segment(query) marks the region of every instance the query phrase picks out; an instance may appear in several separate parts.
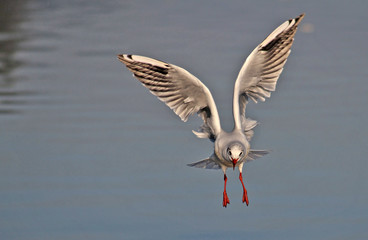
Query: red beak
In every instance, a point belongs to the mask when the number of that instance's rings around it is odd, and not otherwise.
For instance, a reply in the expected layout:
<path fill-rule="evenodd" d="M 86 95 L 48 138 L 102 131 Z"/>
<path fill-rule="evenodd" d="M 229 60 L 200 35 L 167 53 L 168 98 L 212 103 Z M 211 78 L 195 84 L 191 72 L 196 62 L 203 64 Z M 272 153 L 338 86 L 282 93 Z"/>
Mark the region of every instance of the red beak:
<path fill-rule="evenodd" d="M 234 169 L 236 164 L 238 160 L 239 159 L 236 159 L 232 158 L 233 166 L 233 171 Z"/>

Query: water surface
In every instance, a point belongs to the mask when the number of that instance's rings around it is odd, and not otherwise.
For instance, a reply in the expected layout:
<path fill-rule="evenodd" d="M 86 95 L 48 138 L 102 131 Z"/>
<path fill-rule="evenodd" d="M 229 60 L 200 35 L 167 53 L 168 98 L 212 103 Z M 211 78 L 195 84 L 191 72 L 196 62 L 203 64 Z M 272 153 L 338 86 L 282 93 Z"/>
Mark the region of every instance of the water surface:
<path fill-rule="evenodd" d="M 367 45 L 368 29 L 366 22 L 367 3 L 357 1 L 354 5 L 343 1 L 257 1 L 200 1 L 67 1 L 5 0 L 0 3 L 0 239 L 208 239 L 366 239 L 368 219 L 367 153 L 368 92 Z M 189 168 L 186 164 L 208 157 L 212 150 L 211 142 L 195 138 L 191 131 L 202 122 L 194 116 L 188 123 L 182 123 L 179 118 L 138 83 L 116 58 L 118 53 L 134 53 L 165 60 L 185 68 L 201 79 L 212 92 L 220 112 L 222 124 L 227 131 L 232 128 L 231 105 L 233 84 L 242 63 L 254 47 L 282 22 L 303 12 L 307 14 L 295 38 L 293 49 L 275 92 L 266 103 L 249 104 L 247 115 L 260 121 L 251 144 L 253 148 L 273 150 L 267 157 L 245 165 L 245 179 L 250 201 L 249 208 L 240 202 L 242 192 L 237 172 L 229 171 L 228 192 L 231 203 L 225 210 L 221 205 L 223 181 L 222 172 Z"/>

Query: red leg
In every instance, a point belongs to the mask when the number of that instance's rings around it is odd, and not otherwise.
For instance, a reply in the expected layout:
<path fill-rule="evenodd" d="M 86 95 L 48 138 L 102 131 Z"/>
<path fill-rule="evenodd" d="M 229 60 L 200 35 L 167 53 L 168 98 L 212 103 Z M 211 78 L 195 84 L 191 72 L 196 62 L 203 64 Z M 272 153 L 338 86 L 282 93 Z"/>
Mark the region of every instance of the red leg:
<path fill-rule="evenodd" d="M 243 181 L 242 174 L 240 171 L 239 178 L 242 184 L 243 190 L 243 195 L 242 200 L 243 204 L 245 201 L 247 206 L 249 205 L 248 195 L 247 197 L 247 191 L 245 187 Z"/>
<path fill-rule="evenodd" d="M 230 202 L 226 192 L 226 187 L 227 177 L 225 173 L 224 175 L 224 185 L 223 200 L 223 207 L 227 207 L 227 204 L 230 204 Z"/>

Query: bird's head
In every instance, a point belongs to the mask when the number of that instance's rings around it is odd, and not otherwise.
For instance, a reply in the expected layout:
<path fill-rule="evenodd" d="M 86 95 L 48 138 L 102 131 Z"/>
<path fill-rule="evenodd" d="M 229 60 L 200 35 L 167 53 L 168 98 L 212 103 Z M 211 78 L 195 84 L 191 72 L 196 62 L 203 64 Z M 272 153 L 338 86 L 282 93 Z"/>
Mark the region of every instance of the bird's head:
<path fill-rule="evenodd" d="M 233 143 L 228 146 L 226 152 L 226 160 L 230 161 L 232 164 L 234 169 L 238 162 L 243 160 L 243 158 L 247 155 L 248 151 L 248 150 L 243 144 L 236 142 L 237 143 Z"/>

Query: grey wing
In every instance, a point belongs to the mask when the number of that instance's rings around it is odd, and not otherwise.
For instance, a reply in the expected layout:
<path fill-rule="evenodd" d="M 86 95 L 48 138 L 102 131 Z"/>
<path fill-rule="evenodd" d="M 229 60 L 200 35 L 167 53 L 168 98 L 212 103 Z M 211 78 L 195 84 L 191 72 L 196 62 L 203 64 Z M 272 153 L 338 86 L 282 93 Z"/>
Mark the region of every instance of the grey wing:
<path fill-rule="evenodd" d="M 246 158 L 246 162 L 252 161 L 265 155 L 269 153 L 271 151 L 265 150 L 258 150 L 250 149 L 250 150 Z"/>
<path fill-rule="evenodd" d="M 234 109 L 240 109 L 239 115 L 244 117 L 246 105 L 249 97 L 255 102 L 259 100 L 263 101 L 271 96 L 271 92 L 275 90 L 277 81 L 281 73 L 289 55 L 290 51 L 298 25 L 304 17 L 304 14 L 302 14 L 296 18 L 286 21 L 273 31 L 262 43 L 257 46 L 247 58 L 240 71 L 235 84 L 234 93 L 234 100 L 236 97 L 238 101 L 234 101 Z M 234 116 L 238 124 L 246 122 L 245 119 L 239 119 L 239 116 Z"/>
<path fill-rule="evenodd" d="M 210 158 L 202 160 L 201 161 L 189 164 L 187 164 L 187 166 L 199 168 L 210 169 L 221 169 L 221 166 L 210 157 Z"/>
<path fill-rule="evenodd" d="M 221 169 L 221 165 L 215 160 L 217 156 L 213 155 L 212 156 L 208 158 L 194 163 L 188 164 L 187 165 L 187 166 L 199 168 L 208 169 Z M 250 149 L 250 150 L 245 160 L 245 162 L 247 162 L 252 161 L 265 155 L 269 153 L 271 151 L 265 150 L 258 150 Z"/>
<path fill-rule="evenodd" d="M 217 109 L 215 103 L 211 94 L 207 87 L 198 79 L 190 73 L 184 69 L 174 65 L 154 59 L 142 56 L 122 54 L 123 55 L 118 55 L 118 59 L 126 65 L 127 67 L 144 86 L 149 89 L 152 94 L 156 96 L 174 111 L 183 121 L 187 121 L 189 115 L 196 113 L 200 114 L 202 116 L 204 123 L 202 133 L 197 133 L 197 136 L 204 137 L 215 138 L 221 130 L 220 122 Z"/>

